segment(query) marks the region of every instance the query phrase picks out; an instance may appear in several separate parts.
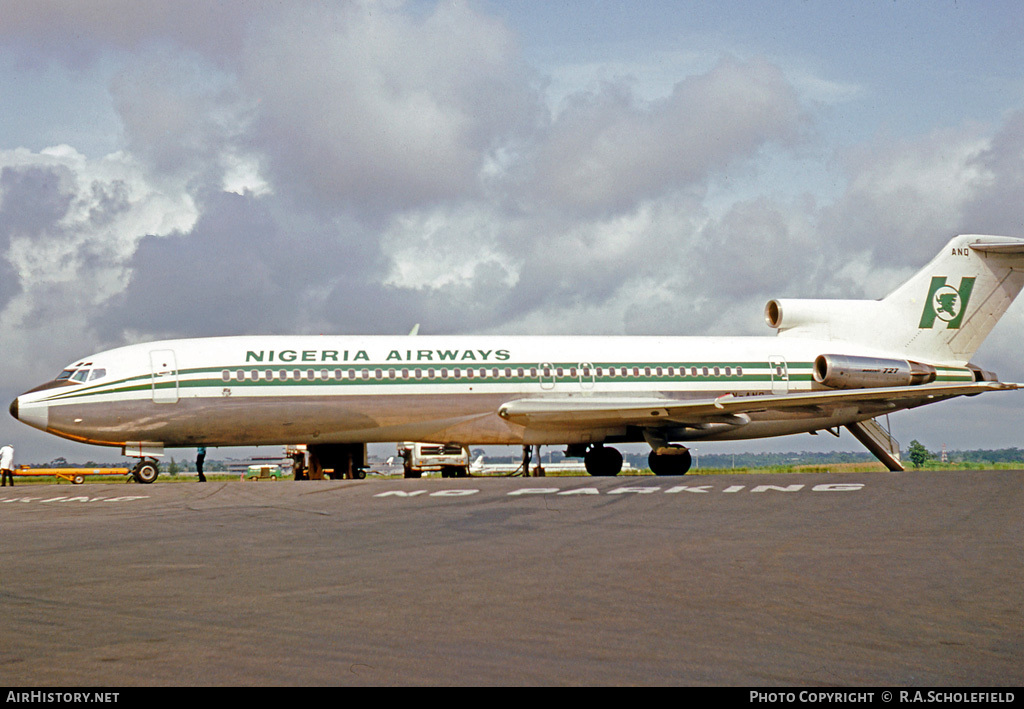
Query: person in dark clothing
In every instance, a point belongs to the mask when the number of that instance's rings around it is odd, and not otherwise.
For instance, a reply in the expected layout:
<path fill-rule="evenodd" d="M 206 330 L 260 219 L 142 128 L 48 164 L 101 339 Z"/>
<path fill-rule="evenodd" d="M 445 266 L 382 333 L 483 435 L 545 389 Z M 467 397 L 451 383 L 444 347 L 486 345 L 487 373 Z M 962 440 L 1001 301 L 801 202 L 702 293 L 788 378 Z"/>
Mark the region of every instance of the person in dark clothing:
<path fill-rule="evenodd" d="M 206 447 L 199 447 L 197 450 L 196 467 L 198 474 L 199 482 L 207 482 L 204 473 L 203 466 L 206 454 Z"/>

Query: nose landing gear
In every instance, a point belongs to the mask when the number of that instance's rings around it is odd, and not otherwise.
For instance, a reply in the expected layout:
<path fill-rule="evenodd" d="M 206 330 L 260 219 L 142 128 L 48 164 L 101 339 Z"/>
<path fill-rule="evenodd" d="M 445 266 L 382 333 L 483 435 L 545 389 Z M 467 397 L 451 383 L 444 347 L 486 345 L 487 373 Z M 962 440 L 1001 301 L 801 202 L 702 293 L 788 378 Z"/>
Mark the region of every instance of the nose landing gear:
<path fill-rule="evenodd" d="M 131 473 L 137 483 L 148 484 L 152 483 L 157 479 L 159 472 L 156 461 L 145 459 L 141 459 L 132 470 Z"/>

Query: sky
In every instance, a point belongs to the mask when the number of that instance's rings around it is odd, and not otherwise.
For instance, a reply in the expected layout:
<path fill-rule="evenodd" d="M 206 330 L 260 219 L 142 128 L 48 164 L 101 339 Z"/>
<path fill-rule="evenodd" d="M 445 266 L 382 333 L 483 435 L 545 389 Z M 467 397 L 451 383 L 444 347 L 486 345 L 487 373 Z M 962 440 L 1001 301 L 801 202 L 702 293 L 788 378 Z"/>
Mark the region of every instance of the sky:
<path fill-rule="evenodd" d="M 166 338 L 243 334 L 401 334 L 420 322 L 422 334 L 768 334 L 763 306 L 772 297 L 881 298 L 960 232 L 1024 236 L 1024 10 L 1019 2 L 585 1 L 370 2 L 199 0 L 5 0 L 0 19 L 0 399 L 6 402 L 86 355 L 125 344 Z M 1019 446 L 1024 395 L 1011 391 L 893 415 L 893 431 L 905 446 L 915 438 L 933 450 Z M 20 461 L 119 460 L 119 452 L 63 441 L 0 416 L 0 440 L 14 444 Z M 1024 381 L 1017 339 L 1024 330 L 1024 303 L 1017 302 L 974 358 L 1007 381 Z M 860 445 L 847 435 L 705 445 L 703 451 L 856 449 Z"/>

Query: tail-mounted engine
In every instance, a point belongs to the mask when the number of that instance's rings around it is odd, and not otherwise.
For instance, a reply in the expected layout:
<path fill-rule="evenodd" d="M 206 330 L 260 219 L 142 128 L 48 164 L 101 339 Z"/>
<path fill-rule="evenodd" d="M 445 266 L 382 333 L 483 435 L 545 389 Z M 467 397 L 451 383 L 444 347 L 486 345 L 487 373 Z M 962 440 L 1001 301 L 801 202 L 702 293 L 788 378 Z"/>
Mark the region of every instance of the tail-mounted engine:
<path fill-rule="evenodd" d="M 904 386 L 926 384 L 936 380 L 936 369 L 929 365 L 906 360 L 901 360 L 828 354 L 818 356 L 814 362 L 813 377 L 815 381 L 827 387 L 843 389 L 891 386 Z"/>

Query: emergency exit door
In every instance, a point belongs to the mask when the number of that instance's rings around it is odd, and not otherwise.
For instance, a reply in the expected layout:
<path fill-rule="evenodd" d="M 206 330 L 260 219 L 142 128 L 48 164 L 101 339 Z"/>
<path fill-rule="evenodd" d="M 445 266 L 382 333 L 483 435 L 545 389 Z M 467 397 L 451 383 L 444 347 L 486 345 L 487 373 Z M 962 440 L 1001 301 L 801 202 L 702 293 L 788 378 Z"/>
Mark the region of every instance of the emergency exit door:
<path fill-rule="evenodd" d="M 771 379 L 771 385 L 772 393 L 777 395 L 788 394 L 790 382 L 790 377 L 787 363 L 784 357 L 778 356 L 773 356 L 769 358 L 769 364 Z"/>

